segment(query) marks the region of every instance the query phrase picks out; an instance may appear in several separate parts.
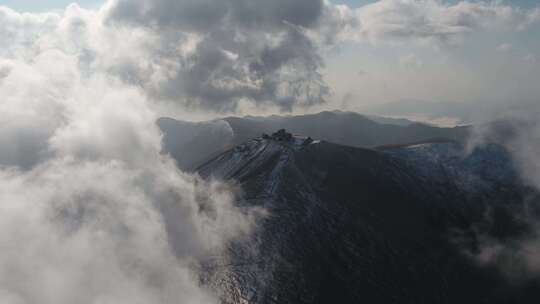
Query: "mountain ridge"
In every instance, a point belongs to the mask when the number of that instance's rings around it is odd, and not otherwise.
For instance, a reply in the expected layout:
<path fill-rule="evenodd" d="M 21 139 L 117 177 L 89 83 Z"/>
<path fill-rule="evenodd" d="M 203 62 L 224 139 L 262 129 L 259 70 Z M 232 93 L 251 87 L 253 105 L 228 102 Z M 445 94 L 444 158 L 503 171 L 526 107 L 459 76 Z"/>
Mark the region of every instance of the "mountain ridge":
<path fill-rule="evenodd" d="M 163 133 L 163 141 L 164 153 L 170 154 L 177 162 L 180 168 L 187 170 L 192 170 L 210 158 L 230 148 L 234 147 L 259 136 L 264 133 L 271 133 L 281 129 L 286 129 L 295 134 L 302 134 L 330 142 L 350 146 L 370 148 L 393 144 L 404 144 L 435 139 L 443 139 L 461 142 L 465 141 L 469 133 L 469 127 L 441 128 L 412 122 L 405 126 L 401 120 L 395 125 L 380 123 L 376 122 L 361 114 L 349 112 L 322 112 L 317 114 L 296 116 L 244 117 L 230 117 L 206 122 L 192 123 L 179 121 L 169 118 L 160 118 L 157 122 Z"/>

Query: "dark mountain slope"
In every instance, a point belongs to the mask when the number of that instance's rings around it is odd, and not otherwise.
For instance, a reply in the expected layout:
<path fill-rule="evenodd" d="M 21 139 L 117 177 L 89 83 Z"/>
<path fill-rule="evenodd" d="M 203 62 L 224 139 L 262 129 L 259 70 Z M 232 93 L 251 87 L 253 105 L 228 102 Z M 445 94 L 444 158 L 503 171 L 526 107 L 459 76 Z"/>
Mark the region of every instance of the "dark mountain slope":
<path fill-rule="evenodd" d="M 496 195 L 470 192 L 443 169 L 435 170 L 431 176 L 421 173 L 412 158 L 321 142 L 303 145 L 300 138 L 293 143 L 256 139 L 228 151 L 200 167 L 198 172 L 204 177 L 223 178 L 238 183 L 245 192 L 239 204 L 264 207 L 270 214 L 260 223 L 259 229 L 252 241 L 240 242 L 231 246 L 232 266 L 211 271 L 208 279 L 228 291 L 224 295 L 225 302 L 268 303 L 513 303 L 519 298 L 522 304 L 540 295 L 531 288 L 527 293 L 508 283 L 496 269 L 477 265 L 463 253 L 475 251 L 477 244 L 477 223 L 483 223 L 486 209 L 489 205 L 509 203 L 492 201 Z M 495 220 L 485 227 L 488 232 L 493 227 L 499 227 L 510 235 L 516 235 L 526 230 L 510 215 Z M 514 202 L 519 202 L 523 197 L 522 189 L 514 188 L 506 191 L 511 192 Z M 459 236 L 458 247 L 454 239 Z"/>

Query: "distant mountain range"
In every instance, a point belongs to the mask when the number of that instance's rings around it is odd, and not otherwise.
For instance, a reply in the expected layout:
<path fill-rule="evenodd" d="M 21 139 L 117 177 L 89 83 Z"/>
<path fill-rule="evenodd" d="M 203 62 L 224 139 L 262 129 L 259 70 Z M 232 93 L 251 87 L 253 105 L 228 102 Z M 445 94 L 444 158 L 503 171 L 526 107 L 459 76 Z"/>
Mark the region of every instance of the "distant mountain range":
<path fill-rule="evenodd" d="M 164 152 L 171 154 L 181 169 L 191 170 L 209 158 L 237 145 L 241 144 L 264 133 L 272 133 L 279 129 L 286 129 L 295 134 L 300 134 L 334 143 L 356 147 L 364 147 L 371 148 L 379 146 L 423 142 L 440 141 L 449 141 L 462 142 L 468 137 L 469 127 L 442 128 L 401 119 L 396 119 L 362 115 L 358 113 L 334 111 L 309 115 L 293 116 L 247 117 L 230 117 L 205 122 L 195 123 L 175 120 L 170 118 L 160 118 L 157 123 L 163 132 Z"/>
<path fill-rule="evenodd" d="M 480 105 L 476 103 L 452 102 L 433 102 L 417 100 L 400 100 L 400 101 L 375 105 L 364 108 L 365 112 L 373 115 L 392 116 L 398 115 L 407 117 L 416 116 L 425 116 L 434 119 L 450 118 L 458 121 L 461 123 L 465 123 L 473 121 L 482 113 L 486 114 L 486 107 L 491 111 L 494 105 L 492 103 L 490 108 L 485 104 Z"/>

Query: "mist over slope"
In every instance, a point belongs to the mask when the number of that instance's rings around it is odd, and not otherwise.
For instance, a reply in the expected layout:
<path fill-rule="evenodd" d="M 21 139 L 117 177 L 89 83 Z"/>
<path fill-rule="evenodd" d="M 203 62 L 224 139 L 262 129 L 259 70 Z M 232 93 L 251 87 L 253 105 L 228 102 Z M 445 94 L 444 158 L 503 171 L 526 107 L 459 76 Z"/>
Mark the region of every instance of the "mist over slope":
<path fill-rule="evenodd" d="M 337 112 L 324 112 L 310 115 L 292 116 L 246 117 L 228 117 L 220 120 L 198 123 L 191 123 L 179 121 L 168 118 L 159 118 L 158 124 L 164 134 L 164 152 L 169 153 L 176 159 L 180 167 L 186 169 L 191 169 L 205 161 L 210 157 L 231 147 L 260 136 L 264 133 L 271 134 L 279 129 L 284 128 L 293 133 L 307 135 L 334 143 L 357 147 L 373 147 L 392 144 L 403 144 L 437 140 L 462 142 L 466 140 L 469 131 L 469 127 L 442 128 L 403 120 L 386 118 L 369 117 L 356 113 L 335 111 Z"/>

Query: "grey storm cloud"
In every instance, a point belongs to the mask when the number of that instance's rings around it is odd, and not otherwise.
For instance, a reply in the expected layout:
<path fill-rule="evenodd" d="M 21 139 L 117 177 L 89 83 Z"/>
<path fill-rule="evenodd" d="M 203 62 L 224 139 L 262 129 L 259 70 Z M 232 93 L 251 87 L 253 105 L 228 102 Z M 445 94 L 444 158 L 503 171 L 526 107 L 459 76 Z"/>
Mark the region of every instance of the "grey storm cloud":
<path fill-rule="evenodd" d="M 306 32 L 318 26 L 325 9 L 325 4 L 320 0 L 281 0 L 277 1 L 207 0 L 200 1 L 188 0 L 177 1 L 163 0 L 149 2 L 120 0 L 112 4 L 107 20 L 107 24 L 143 28 L 159 36 L 159 46 L 151 56 L 159 57 L 159 63 L 168 62 L 166 76 L 146 89 L 155 97 L 184 103 L 189 106 L 221 111 L 234 111 L 242 100 L 265 106 L 277 105 L 281 110 L 290 110 L 296 106 L 308 106 L 322 103 L 329 92 L 319 71 L 323 64 L 317 45 Z M 127 79 L 134 79 L 143 84 L 148 83 L 144 80 L 146 71 L 135 70 L 128 65 L 116 70 Z M 196 41 L 191 51 L 185 52 L 178 48 L 189 44 L 189 38 Z"/>
<path fill-rule="evenodd" d="M 160 0 L 150 2 L 141 0 L 117 0 L 110 18 L 141 24 L 163 27 L 172 27 L 176 29 L 185 29 L 198 32 L 205 32 L 222 27 L 225 23 L 230 26 L 236 26 L 251 29 L 255 28 L 267 30 L 271 27 L 282 27 L 286 23 L 307 27 L 314 25 L 321 15 L 324 6 L 321 0 L 278 0 L 274 1 L 256 0 L 225 0 L 221 1 L 211 0 L 182 0 L 178 1 Z"/>

